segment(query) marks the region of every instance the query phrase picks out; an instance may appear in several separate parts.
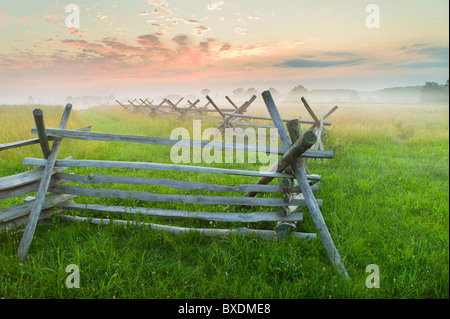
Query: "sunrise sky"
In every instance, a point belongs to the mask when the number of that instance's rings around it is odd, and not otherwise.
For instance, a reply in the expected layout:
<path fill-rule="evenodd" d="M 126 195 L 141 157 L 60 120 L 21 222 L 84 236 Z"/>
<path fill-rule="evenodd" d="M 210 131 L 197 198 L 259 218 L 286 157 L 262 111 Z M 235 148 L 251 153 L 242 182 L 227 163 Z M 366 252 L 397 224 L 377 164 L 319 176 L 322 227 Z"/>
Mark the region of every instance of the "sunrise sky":
<path fill-rule="evenodd" d="M 0 0 L 0 100 L 17 99 L 24 101 L 27 96 L 44 97 L 58 97 L 88 95 L 143 95 L 174 93 L 198 93 L 205 88 L 227 93 L 238 87 L 253 87 L 262 90 L 274 87 L 286 91 L 299 83 L 310 89 L 355 89 L 367 91 L 396 86 L 423 85 L 425 81 L 446 82 L 449 71 L 449 2 L 445 0 L 372 0 L 318 1 L 284 0 L 235 0 L 213 1 L 207 0 L 93 1 Z M 68 27 L 65 20 L 71 13 L 65 10 L 70 3 L 79 6 L 80 28 Z M 368 4 L 376 4 L 379 9 L 379 28 L 369 28 L 365 21 L 373 12 L 365 12 Z"/>

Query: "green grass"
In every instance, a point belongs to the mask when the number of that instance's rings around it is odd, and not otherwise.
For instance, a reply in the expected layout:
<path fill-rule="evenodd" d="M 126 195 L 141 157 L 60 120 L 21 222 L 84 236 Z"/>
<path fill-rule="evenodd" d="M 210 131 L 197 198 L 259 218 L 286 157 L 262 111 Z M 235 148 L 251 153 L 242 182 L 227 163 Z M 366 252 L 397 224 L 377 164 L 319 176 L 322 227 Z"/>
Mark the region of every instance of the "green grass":
<path fill-rule="evenodd" d="M 356 298 L 449 298 L 449 194 L 448 106 L 394 109 L 384 112 L 368 107 L 356 109 L 343 106 L 331 118 L 333 125 L 325 141 L 326 147 L 335 151 L 335 159 L 319 162 L 309 161 L 310 172 L 323 175 L 317 198 L 323 199 L 324 205 L 321 209 L 331 234 L 351 279 L 344 280 L 331 265 L 319 238 L 311 242 L 291 239 L 275 242 L 233 235 L 223 238 L 212 238 L 193 233 L 175 235 L 162 231 L 150 231 L 141 227 L 65 222 L 54 216 L 49 223 L 38 225 L 27 260 L 17 260 L 16 253 L 22 233 L 11 231 L 0 234 L 0 298 L 238 298 Z M 93 124 L 93 131 L 168 137 L 175 126 L 191 128 L 192 123 L 167 119 L 149 119 L 115 109 L 98 108 L 74 113 L 69 123 L 70 129 Z M 122 160 L 170 163 L 170 147 L 118 143 L 67 141 L 62 144 L 59 158 Z M 0 143 L 34 137 L 28 132 L 34 124 L 31 115 L 17 128 L 12 124 L 31 113 L 31 108 L 0 107 L 1 111 L 8 111 L 9 119 L 3 123 Z M 24 156 L 41 158 L 39 146 L 35 145 L 17 150 L 0 152 L 0 177 L 30 169 L 20 164 Z M 246 227 L 272 229 L 275 223 L 243 224 L 217 223 L 172 219 L 95 214 L 98 216 L 197 227 Z M 206 210 L 202 205 L 159 203 L 145 203 L 133 200 L 102 199 L 85 197 L 75 199 L 80 203 Z M 198 181 L 197 175 L 186 173 L 138 171 L 134 170 L 103 170 L 107 172 L 129 176 L 160 177 Z M 255 178 L 204 174 L 201 181 L 230 185 L 255 182 Z M 80 267 L 80 289 L 68 289 L 64 283 L 68 275 L 65 270 L 70 263 Z M 376 263 L 380 270 L 380 289 L 366 288 L 366 266 Z M 57 126 L 63 108 L 43 108 L 47 126 Z M 176 194 L 181 192 L 160 187 L 115 185 L 115 189 L 128 189 Z M 297 226 L 297 231 L 317 232 L 306 209 L 303 222 Z M 211 211 L 238 211 L 237 207 L 211 205 L 207 209 Z M 254 169 L 254 164 L 213 164 L 218 166 Z M 0 201 L 0 208 L 7 207 L 22 199 Z M 93 169 L 72 169 L 77 174 L 91 174 Z M 114 187 L 112 185 L 94 185 L 100 188 Z M 281 108 L 283 116 L 291 110 Z M 23 129 L 29 135 L 21 137 Z"/>

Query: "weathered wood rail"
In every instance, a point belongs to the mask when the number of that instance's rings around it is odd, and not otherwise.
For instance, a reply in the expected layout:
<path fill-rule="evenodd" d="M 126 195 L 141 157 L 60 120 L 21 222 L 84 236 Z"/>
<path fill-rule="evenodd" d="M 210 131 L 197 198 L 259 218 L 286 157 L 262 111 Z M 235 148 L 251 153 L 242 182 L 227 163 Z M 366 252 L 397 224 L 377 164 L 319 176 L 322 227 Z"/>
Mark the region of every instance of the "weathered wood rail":
<path fill-rule="evenodd" d="M 199 106 L 200 99 L 198 99 L 193 102 L 187 99 L 187 105 L 184 107 L 179 104 L 185 99 L 181 97 L 178 101 L 174 102 L 168 98 L 164 98 L 159 104 L 154 104 L 154 100 L 150 101 L 148 99 L 136 98 L 132 100 L 127 100 L 127 102 L 121 102 L 116 100 L 117 104 L 127 111 L 131 111 L 131 113 L 143 112 L 148 111 L 148 117 L 153 117 L 167 115 L 175 115 L 182 118 L 205 118 L 210 119 L 221 118 L 223 117 L 205 116 L 201 114 L 211 112 L 218 112 L 219 114 L 222 112 L 233 112 L 238 107 L 227 95 L 226 98 L 234 108 L 218 108 L 216 104 L 212 100 L 209 96 L 206 96 L 208 102 L 202 106 Z M 214 103 L 214 108 L 209 110 L 208 106 L 213 103 Z"/>
<path fill-rule="evenodd" d="M 18 250 L 18 258 L 26 258 L 38 220 L 49 215 L 52 207 L 57 207 L 58 211 L 82 211 L 85 215 L 100 212 L 176 218 L 190 218 L 209 221 L 254 223 L 259 222 L 279 222 L 275 230 L 254 230 L 246 228 L 220 229 L 191 228 L 143 223 L 135 224 L 153 229 L 162 229 L 176 233 L 194 231 L 213 236 L 235 233 L 273 239 L 286 236 L 287 231 L 296 238 L 314 239 L 317 234 L 296 232 L 295 223 L 303 221 L 303 211 L 297 211 L 298 207 L 308 208 L 331 261 L 347 276 L 319 208 L 324 203 L 313 196 L 318 190 L 319 175 L 308 174 L 302 165 L 304 158 L 333 158 L 333 151 L 311 150 L 318 137 L 310 131 L 302 133 L 299 120 L 288 120 L 288 130 L 284 125 L 285 121 L 281 118 L 269 92 L 263 92 L 263 98 L 282 143 L 281 147 L 262 147 L 258 145 L 224 143 L 196 140 L 174 140 L 166 138 L 93 132 L 88 129 L 69 130 L 65 128 L 70 114 L 71 105 L 67 105 L 58 128 L 45 127 L 42 112 L 34 112 L 36 126 L 31 132 L 37 134 L 44 158 L 25 158 L 22 164 L 39 167 L 28 172 L 0 179 L 0 200 L 37 191 L 36 197 L 31 201 L 0 210 L 0 229 L 27 223 Z M 96 160 L 56 159 L 62 140 L 67 138 L 80 140 L 136 143 L 156 145 L 213 148 L 220 151 L 226 150 L 271 153 L 281 155 L 277 163 L 265 172 L 246 170 L 145 162 L 131 162 Z M 194 176 L 205 174 L 221 174 L 261 178 L 254 184 L 223 185 L 165 178 L 151 178 L 97 174 L 78 175 L 66 172 L 75 167 L 95 169 L 127 169 L 161 171 L 185 172 Z M 80 195 L 87 200 L 91 197 L 115 198 L 119 201 L 132 199 L 142 203 L 163 202 L 178 203 L 186 207 L 191 204 L 205 205 L 205 211 L 180 210 L 153 208 L 151 204 L 142 204 L 142 207 L 110 206 L 91 204 L 78 204 L 74 202 Z M 148 185 L 186 191 L 186 194 L 172 194 L 143 191 L 91 187 L 96 184 L 107 184 Z M 263 211 L 234 213 L 206 211 L 213 205 L 230 205 L 241 211 L 256 208 Z M 66 219 L 73 221 L 89 221 L 93 223 L 126 223 L 126 221 L 61 215 Z M 253 97 L 239 107 L 232 103 L 236 110 L 225 119 L 227 123 L 240 116 L 253 101 Z M 218 192 L 243 193 L 239 196 L 213 195 Z M 274 185 L 268 185 L 274 179 L 280 181 Z M 326 125 L 322 118 L 319 127 Z M 195 109 L 196 101 L 190 105 Z M 52 147 L 47 144 L 54 140 Z M 142 100 L 143 104 L 152 102 Z M 257 193 L 264 195 L 256 198 Z M 173 102 L 171 108 L 177 107 Z"/>
<path fill-rule="evenodd" d="M 29 171 L 6 177 L 0 178 L 0 200 L 10 199 L 38 191 L 44 171 L 44 167 L 40 167 Z M 9 230 L 24 225 L 28 219 L 28 215 L 35 200 L 27 197 L 24 202 L 0 210 L 0 232 L 7 229 Z M 56 207 L 64 201 L 74 198 L 74 195 L 49 194 L 45 196 L 42 206 L 42 211 L 39 217 L 39 221 L 48 218 L 54 211 L 52 208 Z M 60 178 L 54 177 L 49 185 L 52 187 L 68 182 Z M 63 167 L 53 168 L 52 176 L 67 169 Z"/>

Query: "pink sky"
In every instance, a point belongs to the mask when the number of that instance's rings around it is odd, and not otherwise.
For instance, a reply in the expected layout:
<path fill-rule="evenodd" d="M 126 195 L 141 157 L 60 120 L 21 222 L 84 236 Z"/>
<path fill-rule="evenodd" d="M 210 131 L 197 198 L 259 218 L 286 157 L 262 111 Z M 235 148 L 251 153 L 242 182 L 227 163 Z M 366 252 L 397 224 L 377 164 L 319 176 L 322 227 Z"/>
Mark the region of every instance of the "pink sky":
<path fill-rule="evenodd" d="M 366 12 L 367 2 L 350 0 L 343 3 L 334 1 L 252 1 L 248 0 L 220 1 L 155 0 L 145 1 L 86 1 L 72 2 L 80 8 L 80 28 L 69 28 L 65 21 L 71 12 L 66 12 L 67 2 L 53 1 L 24 0 L 20 1 L 0 1 L 0 96 L 5 100 L 12 99 L 25 100 L 27 96 L 58 97 L 85 95 L 147 95 L 164 93 L 197 94 L 204 88 L 226 93 L 237 87 L 253 87 L 262 90 L 272 87 L 285 91 L 300 83 L 310 89 L 347 89 L 372 90 L 393 86 L 422 85 L 425 81 L 446 82 L 448 75 L 448 1 L 378 1 L 380 28 L 368 28 L 366 21 L 371 12 Z"/>

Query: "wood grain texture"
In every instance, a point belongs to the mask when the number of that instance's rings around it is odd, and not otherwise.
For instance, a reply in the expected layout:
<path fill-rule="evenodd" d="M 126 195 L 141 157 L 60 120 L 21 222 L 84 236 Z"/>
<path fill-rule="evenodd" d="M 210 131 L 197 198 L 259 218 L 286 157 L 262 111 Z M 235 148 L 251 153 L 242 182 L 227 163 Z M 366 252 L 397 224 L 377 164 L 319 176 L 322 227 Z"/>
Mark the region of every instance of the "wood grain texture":
<path fill-rule="evenodd" d="M 348 274 L 343 264 L 340 256 L 335 246 L 327 227 L 319 207 L 315 199 L 300 162 L 293 162 L 292 168 L 301 189 L 311 216 L 321 239 L 329 258 L 333 265 L 337 266 L 340 272 L 348 279 Z M 284 146 L 288 147 L 292 144 L 275 104 L 269 91 L 266 91 L 262 93 L 265 104 L 273 120 L 274 125 L 278 128 L 280 139 L 283 145 Z"/>
<path fill-rule="evenodd" d="M 27 224 L 22 238 L 19 245 L 18 254 L 19 259 L 23 259 L 26 258 L 39 218 L 50 182 L 59 149 L 61 144 L 61 140 L 56 140 L 53 144 L 42 176 L 41 183 L 37 192 L 36 199 L 33 203 Z M 59 128 L 63 130 L 66 126 L 72 109 L 72 104 L 67 104 L 61 119 Z"/>
<path fill-rule="evenodd" d="M 200 190 L 212 192 L 247 192 L 251 191 L 273 193 L 297 193 L 302 191 L 299 187 L 282 187 L 278 185 L 266 185 L 242 184 L 234 186 L 222 185 L 208 183 L 194 182 L 161 178 L 146 178 L 122 176 L 114 176 L 98 174 L 93 174 L 81 176 L 73 174 L 62 173 L 54 174 L 54 179 L 57 179 L 65 181 L 72 181 L 87 184 L 103 184 L 112 183 L 136 185 L 147 185 L 168 187 L 183 190 L 188 190 L 193 191 Z M 0 199 L 1 197 L 1 190 L 0 192 Z"/>
<path fill-rule="evenodd" d="M 203 173 L 235 175 L 246 176 L 265 177 L 264 176 L 276 178 L 292 178 L 293 174 L 275 173 L 254 171 L 231 169 L 208 167 L 194 166 L 156 163 L 138 162 L 110 161 L 92 160 L 57 160 L 55 164 L 56 167 L 83 167 L 106 168 L 142 169 L 149 170 L 174 171 L 182 172 Z M 45 166 L 48 161 L 44 159 L 28 158 L 23 159 L 23 165 Z"/>
<path fill-rule="evenodd" d="M 25 202 L 17 205 L 0 210 L 0 222 L 4 222 L 12 220 L 23 216 L 28 215 L 32 207 L 36 201 L 36 199 Z M 71 195 L 51 194 L 45 197 L 42 203 L 42 209 L 48 209 L 58 205 L 59 204 L 64 201 L 74 198 L 75 196 Z"/>
<path fill-rule="evenodd" d="M 231 229 L 220 229 L 190 228 L 146 223 L 134 222 L 119 220 L 114 220 L 95 218 L 88 218 L 76 216 L 61 215 L 61 217 L 69 221 L 86 222 L 103 225 L 111 223 L 119 225 L 131 225 L 145 227 L 148 229 L 168 231 L 175 234 L 190 232 L 198 232 L 204 235 L 211 236 L 226 236 L 232 233 L 247 236 L 254 236 L 257 238 L 272 240 L 276 240 L 277 238 L 275 231 L 267 230 L 256 230 L 245 228 L 246 227 Z M 291 235 L 298 239 L 303 239 L 312 240 L 316 238 L 316 234 L 308 233 L 295 232 Z"/>
<path fill-rule="evenodd" d="M 107 189 L 95 189 L 87 187 L 65 186 L 57 186 L 50 189 L 51 192 L 59 194 L 64 194 L 95 197 L 101 197 L 123 199 L 132 199 L 146 201 L 183 203 L 212 205 L 216 204 L 227 205 L 256 206 L 281 207 L 284 206 L 305 206 L 306 204 L 305 199 L 296 199 L 286 203 L 283 199 L 275 198 L 254 198 L 242 197 L 220 196 L 186 195 L 159 194 L 144 192 Z M 322 205 L 322 200 L 317 200 L 317 205 Z"/>
<path fill-rule="evenodd" d="M 223 112 L 223 116 L 227 116 L 234 115 L 232 116 L 243 118 L 259 120 L 272 120 L 271 117 L 266 117 L 250 115 L 240 114 L 235 114 L 233 115 L 233 113 Z M 315 124 L 315 122 L 310 120 L 304 120 L 300 119 L 300 122 L 304 124 Z M 331 124 L 331 122 L 324 122 L 324 125 L 330 126 Z M 283 122 L 287 122 L 291 120 L 292 119 L 284 119 L 286 118 L 282 119 Z"/>
<path fill-rule="evenodd" d="M 310 132 L 306 132 L 301 139 L 297 140 L 279 160 L 273 166 L 269 168 L 268 172 L 273 172 L 280 173 L 286 169 L 293 161 L 297 161 L 301 154 L 302 154 L 312 146 L 316 142 L 317 138 L 314 133 Z M 271 182 L 274 179 L 270 177 L 263 177 L 256 183 L 260 185 L 265 185 Z M 245 195 L 247 197 L 252 197 L 256 196 L 257 192 L 250 192 Z"/>
<path fill-rule="evenodd" d="M 167 217 L 188 218 L 212 221 L 225 222 L 275 222 L 288 221 L 292 222 L 297 221 L 302 221 L 303 217 L 301 212 L 294 213 L 289 216 L 283 216 L 277 212 L 264 212 L 242 213 L 201 212 L 193 211 L 175 210 L 144 208 L 134 208 L 118 206 L 110 206 L 87 204 L 77 204 L 68 202 L 62 204 L 61 207 L 66 210 L 94 212 L 102 212 L 126 214 Z"/>
<path fill-rule="evenodd" d="M 71 130 L 51 128 L 46 128 L 47 137 L 48 136 L 59 138 L 69 138 L 81 140 L 117 142 L 127 142 L 147 144 L 186 147 L 198 147 L 210 149 L 214 149 L 224 151 L 240 151 L 259 152 L 269 154 L 275 154 L 282 155 L 289 149 L 285 147 L 272 147 L 264 145 L 255 145 L 232 143 L 223 143 L 207 141 L 182 139 L 176 140 L 168 138 L 130 135 L 94 132 L 84 132 L 76 130 Z M 334 154 L 332 151 L 312 150 L 308 150 L 300 156 L 310 158 L 333 158 Z M 36 133 L 36 128 L 32 128 L 32 133 Z"/>
<path fill-rule="evenodd" d="M 39 167 L 29 171 L 13 175 L 0 178 L 0 191 L 18 187 L 41 180 L 44 171 L 44 167 Z M 63 171 L 67 169 L 66 167 L 57 167 L 53 169 L 52 174 L 58 173 Z M 72 159 L 72 156 L 65 159 L 68 160 Z"/>
<path fill-rule="evenodd" d="M 50 148 L 48 139 L 45 131 L 45 127 L 43 113 L 41 109 L 37 109 L 33 110 L 33 115 L 35 122 L 38 136 L 41 148 L 43 155 L 43 157 L 47 159 L 50 153 Z"/>

